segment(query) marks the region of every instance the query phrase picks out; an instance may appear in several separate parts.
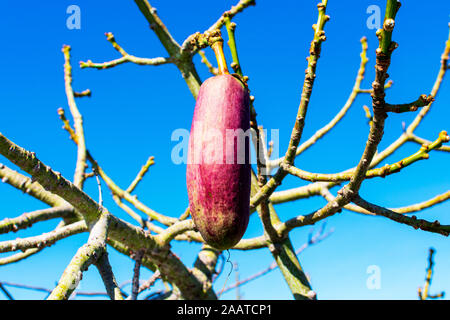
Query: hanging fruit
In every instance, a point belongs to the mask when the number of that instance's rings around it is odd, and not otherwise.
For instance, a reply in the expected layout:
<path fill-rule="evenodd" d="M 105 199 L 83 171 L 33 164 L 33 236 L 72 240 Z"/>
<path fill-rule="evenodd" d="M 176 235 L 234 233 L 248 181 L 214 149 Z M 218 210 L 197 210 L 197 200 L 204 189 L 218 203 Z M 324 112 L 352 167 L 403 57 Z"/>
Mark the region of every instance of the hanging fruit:
<path fill-rule="evenodd" d="M 210 44 L 217 58 L 219 74 L 208 79 L 201 85 L 197 99 L 192 124 L 189 145 L 187 171 L 186 175 L 190 209 L 191 215 L 196 226 L 206 243 L 218 249 L 223 250 L 233 247 L 242 237 L 247 227 L 249 219 L 249 210 L 251 175 L 250 154 L 250 133 L 249 94 L 246 85 L 236 77 L 229 74 L 223 51 L 223 42 L 221 38 Z"/>

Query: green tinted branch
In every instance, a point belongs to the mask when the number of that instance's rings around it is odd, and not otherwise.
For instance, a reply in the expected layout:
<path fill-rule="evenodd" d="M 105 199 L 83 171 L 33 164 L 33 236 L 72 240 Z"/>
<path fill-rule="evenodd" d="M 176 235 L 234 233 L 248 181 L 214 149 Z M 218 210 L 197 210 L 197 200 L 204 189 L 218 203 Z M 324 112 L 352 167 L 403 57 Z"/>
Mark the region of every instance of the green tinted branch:
<path fill-rule="evenodd" d="M 445 236 L 448 236 L 450 232 L 450 225 L 441 225 L 437 220 L 434 222 L 429 222 L 422 219 L 418 219 L 414 216 L 410 217 L 402 214 L 397 213 L 393 211 L 368 202 L 360 197 L 361 196 L 357 196 L 352 200 L 355 204 L 375 214 L 376 215 L 383 216 L 391 220 L 407 225 L 411 226 L 415 229 L 419 229 L 430 232 L 441 234 Z"/>
<path fill-rule="evenodd" d="M 154 157 L 152 156 L 150 156 L 147 161 L 141 168 L 137 176 L 126 190 L 126 192 L 131 193 L 132 193 L 138 184 L 143 178 L 144 176 L 147 172 L 150 166 L 151 166 L 155 163 L 154 161 Z"/>
<path fill-rule="evenodd" d="M 48 298 L 50 300 L 67 300 L 75 289 L 77 288 L 83 272 L 87 270 L 91 264 L 96 263 L 100 256 L 106 252 L 106 239 L 108 231 L 108 226 L 110 221 L 109 214 L 105 213 L 104 212 L 93 226 L 90 232 L 88 242 L 79 249 L 65 270 L 57 285 Z"/>
<path fill-rule="evenodd" d="M 69 206 L 63 206 L 59 207 L 56 207 L 25 213 L 15 218 L 6 218 L 0 222 L 0 234 L 5 233 L 12 231 L 16 232 L 18 230 L 27 228 L 31 226 L 36 222 L 45 221 L 57 218 L 66 217 L 74 214 L 73 208 Z"/>
<path fill-rule="evenodd" d="M 399 172 L 402 169 L 420 160 L 429 158 L 429 151 L 441 148 L 444 142 L 448 142 L 450 138 L 445 131 L 442 131 L 437 139 L 433 142 L 429 144 L 425 144 L 414 154 L 402 160 L 390 165 L 388 164 L 380 168 L 369 170 L 366 173 L 365 178 L 385 177 L 391 174 Z M 315 182 L 316 181 L 328 181 L 337 182 L 350 180 L 354 176 L 354 171 L 350 170 L 341 173 L 331 174 L 311 173 L 292 166 L 283 165 L 283 167 L 287 172 L 304 180 Z"/>
<path fill-rule="evenodd" d="M 59 240 L 66 238 L 73 235 L 87 231 L 87 227 L 85 221 L 80 221 L 61 228 L 58 228 L 48 233 L 44 233 L 40 235 L 32 237 L 26 238 L 18 238 L 14 240 L 5 241 L 0 243 L 0 253 L 14 251 L 19 250 L 24 251 L 28 249 L 35 248 L 41 248 L 50 246 Z"/>
<path fill-rule="evenodd" d="M 385 111 L 388 112 L 402 113 L 405 112 L 415 111 L 419 108 L 429 105 L 434 99 L 431 95 L 427 95 L 423 94 L 415 101 L 410 103 L 404 104 L 395 104 L 397 105 L 389 104 L 385 104 Z"/>
<path fill-rule="evenodd" d="M 156 66 L 171 63 L 173 63 L 173 59 L 160 57 L 154 58 L 142 58 L 134 56 L 129 54 L 117 43 L 113 34 L 109 32 L 105 34 L 107 39 L 113 46 L 123 57 L 110 61 L 101 63 L 94 63 L 90 60 L 86 61 L 87 62 L 80 61 L 80 67 L 83 68 L 108 69 L 124 63 L 129 62 L 140 65 L 147 65 Z"/>

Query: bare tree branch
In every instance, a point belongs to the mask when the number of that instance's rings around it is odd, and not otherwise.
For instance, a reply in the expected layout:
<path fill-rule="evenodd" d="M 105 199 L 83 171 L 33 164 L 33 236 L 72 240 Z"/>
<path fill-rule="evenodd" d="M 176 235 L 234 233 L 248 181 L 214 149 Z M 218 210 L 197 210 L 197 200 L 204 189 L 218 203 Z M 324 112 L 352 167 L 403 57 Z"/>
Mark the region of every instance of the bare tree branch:
<path fill-rule="evenodd" d="M 171 58 L 164 58 L 160 57 L 156 58 L 141 58 L 128 54 L 116 41 L 114 35 L 111 32 L 105 33 L 107 39 L 113 46 L 123 57 L 110 61 L 101 63 L 94 63 L 90 60 L 86 61 L 87 62 L 80 61 L 80 67 L 83 68 L 108 69 L 124 63 L 129 62 L 134 63 L 140 65 L 149 65 L 156 66 L 173 62 Z"/>
<path fill-rule="evenodd" d="M 257 273 L 256 273 L 251 276 L 239 281 L 237 281 L 233 284 L 225 288 L 223 292 L 226 292 L 233 289 L 233 288 L 237 288 L 245 284 L 263 276 L 270 272 L 278 267 L 275 261 L 267 268 Z M 310 246 L 318 243 L 330 236 L 334 230 L 331 230 L 326 233 L 322 232 L 325 230 L 322 227 L 318 232 L 309 238 L 307 242 L 302 245 L 298 250 L 296 250 L 295 254 L 298 255 Z"/>
<path fill-rule="evenodd" d="M 33 212 L 25 213 L 18 217 L 14 218 L 6 218 L 0 222 L 0 234 L 5 233 L 12 231 L 16 232 L 18 230 L 27 228 L 31 226 L 36 222 L 45 221 L 57 218 L 68 216 L 74 214 L 73 208 L 69 206 L 59 206 L 61 207 L 56 207 L 34 211 Z"/>
<path fill-rule="evenodd" d="M 354 203 L 363 208 L 377 215 L 383 216 L 394 221 L 411 226 L 416 229 L 419 229 L 448 236 L 450 232 L 450 225 L 441 225 L 437 220 L 433 222 L 429 222 L 422 219 L 418 219 L 414 216 L 411 217 L 397 213 L 393 211 L 379 206 L 374 204 L 370 203 L 358 196 L 353 199 Z"/>
<path fill-rule="evenodd" d="M 75 102 L 75 97 L 74 92 L 72 86 L 72 68 L 70 62 L 70 53 L 71 47 L 67 45 L 64 45 L 62 51 L 64 55 L 65 60 L 64 69 L 64 75 L 66 95 L 68 100 L 68 104 L 74 120 L 75 134 L 77 138 L 77 144 L 78 148 L 76 165 L 74 179 L 74 185 L 81 189 L 83 189 L 84 182 L 85 178 L 86 162 L 86 149 L 84 132 L 83 125 L 83 119 L 81 115 Z"/>
<path fill-rule="evenodd" d="M 15 240 L 0 242 L 0 253 L 13 251 L 20 250 L 24 251 L 31 248 L 40 248 L 50 246 L 57 241 L 75 234 L 87 231 L 87 227 L 85 221 L 80 221 L 73 224 L 60 228 L 58 228 L 48 233 L 45 233 L 38 236 L 26 238 L 18 238 Z"/>
<path fill-rule="evenodd" d="M 430 295 L 429 292 L 429 288 L 431 284 L 433 271 L 433 264 L 434 266 L 433 257 L 435 250 L 432 248 L 429 249 L 429 253 L 428 262 L 429 262 L 428 267 L 426 272 L 426 276 L 425 283 L 423 289 L 420 286 L 418 289 L 419 298 L 420 300 L 433 299 L 443 298 L 445 296 L 445 292 L 442 292 L 438 294 L 434 295 Z"/>

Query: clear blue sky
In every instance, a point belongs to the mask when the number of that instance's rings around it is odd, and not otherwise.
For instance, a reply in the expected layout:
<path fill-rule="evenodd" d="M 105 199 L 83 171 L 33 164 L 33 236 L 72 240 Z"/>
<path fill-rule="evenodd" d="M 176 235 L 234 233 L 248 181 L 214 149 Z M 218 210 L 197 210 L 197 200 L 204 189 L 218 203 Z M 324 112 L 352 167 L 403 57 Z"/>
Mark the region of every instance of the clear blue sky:
<path fill-rule="evenodd" d="M 119 58 L 118 54 L 105 39 L 104 32 L 113 32 L 117 40 L 129 53 L 143 57 L 167 56 L 133 1 L 3 1 L 0 13 L 0 37 L 2 44 L 0 55 L 0 132 L 21 146 L 36 152 L 40 159 L 68 178 L 72 178 L 77 150 L 62 129 L 56 111 L 60 106 L 68 110 L 64 90 L 62 44 L 72 45 L 74 90 L 92 89 L 92 98 L 76 100 L 83 115 L 88 148 L 106 172 L 123 188 L 127 186 L 149 155 L 155 155 L 156 164 L 136 190 L 141 200 L 157 211 L 173 216 L 181 214 L 188 204 L 185 182 L 185 166 L 171 163 L 171 133 L 178 128 L 189 129 L 195 102 L 174 65 L 154 67 L 128 64 L 102 71 L 78 68 L 78 61 L 90 59 L 99 62 Z M 336 229 L 330 238 L 304 252 L 299 259 L 310 277 L 313 288 L 321 299 L 417 299 L 417 286 L 423 285 L 429 246 L 437 249 L 435 272 L 431 292 L 450 291 L 450 241 L 443 236 L 415 230 L 382 218 L 367 217 L 345 211 L 327 220 L 327 227 Z M 236 16 L 238 48 L 244 73 L 249 76 L 260 123 L 267 128 L 280 130 L 281 153 L 286 148 L 298 105 L 312 30 L 311 26 L 317 19 L 316 1 L 257 1 L 257 5 Z M 377 45 L 375 31 L 367 28 L 368 6 L 378 5 L 384 10 L 385 0 L 344 1 L 329 0 L 327 13 L 332 17 L 326 28 L 327 40 L 324 44 L 304 133 L 304 140 L 329 121 L 345 102 L 352 88 L 359 64 L 360 37 L 368 36 L 370 58 L 363 87 L 368 89 L 374 77 L 374 51 Z M 425 1 L 404 1 L 397 18 L 393 39 L 401 45 L 394 53 L 389 73 L 395 84 L 387 93 L 387 101 L 395 103 L 409 102 L 430 91 L 438 71 L 441 55 L 448 32 L 450 4 L 447 0 Z M 398 207 L 426 200 L 450 188 L 449 154 L 433 152 L 429 158 L 385 179 L 373 179 L 364 183 L 360 193 L 369 200 L 387 207 Z M 369 131 L 362 106 L 370 103 L 370 96 L 359 96 L 347 116 L 332 132 L 297 159 L 296 164 L 306 170 L 331 173 L 354 166 L 359 158 Z M 23 262 L 0 267 L 0 280 L 53 288 L 75 251 L 87 240 L 87 233 L 64 240 Z M 153 0 L 153 4 L 177 41 L 181 43 L 191 33 L 205 30 L 236 1 L 171 1 Z M 446 77 L 432 111 L 416 131 L 420 136 L 434 141 L 440 130 L 449 130 L 450 79 Z M 267 276 L 242 287 L 241 292 L 245 299 L 292 299 L 280 273 L 277 269 Z M 17 216 L 24 212 L 44 208 L 43 204 L 0 182 L 0 219 Z M 268 266 L 273 261 L 267 250 L 248 252 L 231 251 L 231 261 L 239 261 L 240 277 L 246 277 Z M 276 206 L 283 220 L 324 206 L 324 200 L 317 198 Z M 401 135 L 402 121 L 410 122 L 415 114 L 394 114 L 388 117 L 381 149 Z M 110 248 L 111 261 L 118 283 L 131 279 L 133 262 Z M 450 202 L 423 211 L 419 217 L 449 225 Z M 52 220 L 15 234 L 0 235 L 0 241 L 48 232 L 57 224 Z M 81 30 L 66 29 L 66 9 L 71 3 L 81 7 Z M 370 290 L 366 287 L 367 267 L 375 264 L 381 269 L 381 290 Z M 172 249 L 191 267 L 199 245 L 177 244 Z M 97 272 L 93 267 L 82 279 L 81 290 L 104 290 Z M 385 161 L 391 163 L 417 151 L 417 145 L 407 144 Z M 41 299 L 45 294 L 10 288 L 16 299 Z M 296 248 L 305 243 L 310 227 L 292 232 L 291 238 Z M 129 220 L 112 201 L 104 186 L 105 205 L 116 215 Z M 245 238 L 261 235 L 260 222 L 253 216 Z M 287 178 L 280 190 L 305 184 L 298 179 Z M 97 184 L 91 179 L 85 188 L 93 198 L 97 197 Z M 203 80 L 209 77 L 206 67 L 199 64 L 198 69 Z M 220 291 L 229 269 L 228 267 L 215 286 Z M 234 299 L 236 293 L 230 292 L 222 297 Z M 143 270 L 143 279 L 152 273 Z M 228 285 L 235 280 L 232 273 Z M 0 156 L 0 162 L 10 163 Z"/>

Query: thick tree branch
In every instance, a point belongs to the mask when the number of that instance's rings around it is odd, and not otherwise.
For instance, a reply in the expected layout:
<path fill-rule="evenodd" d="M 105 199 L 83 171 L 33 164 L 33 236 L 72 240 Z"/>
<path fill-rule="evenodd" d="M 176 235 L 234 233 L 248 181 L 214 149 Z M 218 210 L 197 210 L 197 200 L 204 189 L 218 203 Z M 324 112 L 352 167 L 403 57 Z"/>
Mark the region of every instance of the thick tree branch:
<path fill-rule="evenodd" d="M 194 263 L 194 267 L 192 270 L 193 274 L 203 282 L 204 290 L 208 292 L 208 299 L 217 299 L 216 293 L 214 291 L 212 286 L 213 278 L 219 255 L 220 256 L 221 252 L 205 244 L 200 250 Z"/>
<path fill-rule="evenodd" d="M 198 281 L 183 264 L 180 260 L 173 255 L 167 248 L 159 248 L 153 237 L 132 225 L 121 220 L 111 215 L 111 225 L 109 236 L 112 240 L 119 240 L 112 243 L 116 249 L 129 255 L 130 249 L 137 250 L 143 247 L 147 248 L 147 253 L 152 260 L 160 266 L 160 272 L 172 282 L 176 284 L 186 298 L 195 298 L 203 297 L 204 293 L 201 285 Z M 0 134 L 0 152 L 11 161 L 33 176 L 43 187 L 63 198 L 82 214 L 88 225 L 94 223 L 100 215 L 107 212 L 106 208 L 101 207 L 85 193 L 59 174 L 55 172 L 36 158 L 35 154 L 25 150 L 10 141 Z M 88 248 L 84 248 L 80 255 L 84 254 Z M 119 241 L 123 241 L 126 245 L 120 244 Z M 82 260 L 87 263 L 92 261 Z"/>
<path fill-rule="evenodd" d="M 96 263 L 100 256 L 106 252 L 106 239 L 108 231 L 108 226 L 110 222 L 109 213 L 103 213 L 93 226 L 90 232 L 90 235 L 87 243 L 81 247 L 71 261 L 61 277 L 56 288 L 52 292 L 48 298 L 50 300 L 67 300 L 78 286 L 79 282 L 82 277 L 82 273 L 88 269 L 91 264 Z"/>
<path fill-rule="evenodd" d="M 54 207 L 58 207 L 71 206 L 65 200 L 58 196 L 46 190 L 37 182 L 28 177 L 27 177 L 20 173 L 7 167 L 6 165 L 0 163 L 0 177 L 2 182 L 8 184 L 17 189 L 22 191 L 27 194 L 37 199 L 50 206 Z"/>

